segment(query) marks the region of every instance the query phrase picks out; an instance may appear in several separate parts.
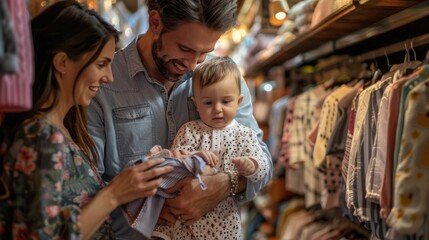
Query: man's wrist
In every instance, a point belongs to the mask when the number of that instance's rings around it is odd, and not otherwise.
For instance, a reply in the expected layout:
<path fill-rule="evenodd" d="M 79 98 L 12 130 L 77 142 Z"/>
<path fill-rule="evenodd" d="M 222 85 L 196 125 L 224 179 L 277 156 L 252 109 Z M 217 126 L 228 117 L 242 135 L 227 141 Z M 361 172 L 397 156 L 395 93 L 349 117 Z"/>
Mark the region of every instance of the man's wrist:
<path fill-rule="evenodd" d="M 239 188 L 239 175 L 237 171 L 235 170 L 229 170 L 225 172 L 228 174 L 230 185 L 229 197 L 235 197 L 238 192 Z"/>

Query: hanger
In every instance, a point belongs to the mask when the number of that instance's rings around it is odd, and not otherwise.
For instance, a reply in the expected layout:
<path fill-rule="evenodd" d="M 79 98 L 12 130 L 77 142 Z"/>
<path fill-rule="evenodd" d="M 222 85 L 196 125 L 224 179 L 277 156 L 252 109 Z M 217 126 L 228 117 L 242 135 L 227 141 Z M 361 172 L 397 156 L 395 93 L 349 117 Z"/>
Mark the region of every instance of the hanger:
<path fill-rule="evenodd" d="M 389 78 L 393 77 L 398 67 L 398 64 L 396 64 L 390 65 L 390 61 L 388 57 L 386 49 L 384 51 L 387 63 L 387 65 L 388 71 L 382 75 L 381 79 L 382 81 Z"/>
<path fill-rule="evenodd" d="M 410 55 L 408 47 L 406 40 L 404 43 L 406 53 L 404 57 L 404 61 L 403 62 L 405 63 L 410 62 Z"/>
<path fill-rule="evenodd" d="M 400 64 L 395 64 L 387 66 L 389 67 L 389 71 L 383 74 L 381 78 L 382 81 L 389 78 L 393 77 L 395 73 L 398 69 L 400 66 Z"/>
<path fill-rule="evenodd" d="M 386 59 L 386 63 L 388 68 L 390 68 L 391 67 L 388 55 L 387 56 L 387 52 L 385 49 L 384 51 Z"/>
<path fill-rule="evenodd" d="M 372 58 L 374 62 L 373 62 L 375 65 L 376 66 L 372 65 L 371 64 L 370 68 L 373 69 L 373 71 L 377 71 L 379 68 L 378 62 L 377 59 L 376 60 L 374 53 L 372 57 Z"/>
<path fill-rule="evenodd" d="M 403 63 L 393 65 L 388 72 L 383 75 L 382 80 L 389 78 L 389 77 L 398 76 L 398 78 L 408 75 L 415 71 L 422 64 L 421 62 L 417 60 L 417 56 L 416 52 L 413 47 L 413 43 L 414 42 L 410 41 L 410 47 L 409 49 L 408 45 L 406 40 L 404 43 L 404 48 L 406 52 Z M 410 50 L 414 53 L 413 55 L 414 57 L 412 61 L 410 55 L 410 54 Z"/>
<path fill-rule="evenodd" d="M 415 49 L 413 47 L 413 42 L 411 39 L 410 46 L 410 47 L 414 54 L 414 61 L 417 61 L 417 55 Z"/>
<path fill-rule="evenodd" d="M 380 69 L 377 61 L 374 55 L 373 54 L 373 58 L 375 65 L 375 66 L 371 64 L 370 67 L 371 72 L 372 70 L 372 75 L 369 82 L 365 82 L 365 86 L 368 86 L 373 84 L 379 80 L 382 75 L 382 73 Z"/>
<path fill-rule="evenodd" d="M 371 85 L 377 82 L 383 75 L 380 69 L 376 69 L 372 76 L 371 82 L 370 80 Z"/>
<path fill-rule="evenodd" d="M 413 42 L 411 39 L 410 44 L 410 49 L 414 54 L 414 58 L 411 62 L 410 55 L 410 53 L 408 48 L 406 42 L 405 43 L 407 53 L 406 58 L 407 61 L 402 64 L 398 69 L 399 72 L 400 70 L 400 76 L 405 76 L 410 74 L 416 70 L 422 64 L 421 61 L 418 61 L 416 52 L 413 47 Z"/>

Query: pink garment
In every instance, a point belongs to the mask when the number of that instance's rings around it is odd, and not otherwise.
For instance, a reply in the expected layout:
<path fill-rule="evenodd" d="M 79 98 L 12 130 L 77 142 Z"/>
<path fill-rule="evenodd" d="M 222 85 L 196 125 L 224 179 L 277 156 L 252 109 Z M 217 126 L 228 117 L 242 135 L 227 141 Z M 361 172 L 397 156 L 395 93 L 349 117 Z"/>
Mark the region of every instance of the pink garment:
<path fill-rule="evenodd" d="M 7 0 L 7 3 L 11 19 L 15 28 L 16 35 L 18 36 L 17 42 L 18 46 L 19 70 L 17 74 L 0 74 L 0 112 L 15 112 L 29 110 L 32 106 L 32 94 L 33 72 L 33 61 L 32 38 L 30 33 L 29 18 L 27 10 L 26 1 L 24 0 Z"/>
<path fill-rule="evenodd" d="M 326 94 L 326 95 L 320 98 L 314 106 L 313 111 L 313 121 L 315 122 L 313 128 L 308 132 L 307 137 L 308 144 L 310 145 L 312 152 L 314 149 L 314 145 L 315 145 L 319 129 L 320 119 L 321 114 L 322 110 L 323 104 L 327 96 L 329 96 L 329 93 Z"/>
<path fill-rule="evenodd" d="M 307 138 L 308 142 L 313 150 L 314 150 L 314 147 L 316 140 L 319 129 L 320 119 L 318 119 L 312 130 L 308 133 Z"/>
<path fill-rule="evenodd" d="M 286 108 L 286 113 L 284 125 L 283 133 L 281 141 L 281 146 L 279 160 L 285 168 L 294 168 L 289 164 L 290 162 L 290 149 L 289 151 L 290 146 L 289 144 L 290 130 L 289 130 L 293 120 L 293 111 L 296 100 L 297 97 L 291 98 Z"/>
<path fill-rule="evenodd" d="M 387 133 L 386 156 L 384 174 L 381 186 L 380 203 L 380 218 L 386 219 L 389 214 L 393 204 L 392 201 L 392 179 L 393 173 L 394 155 L 394 151 L 395 147 L 397 126 L 398 122 L 399 108 L 402 90 L 402 86 L 411 78 L 401 79 L 393 83 L 391 89 L 388 106 L 389 111 L 387 121 Z"/>

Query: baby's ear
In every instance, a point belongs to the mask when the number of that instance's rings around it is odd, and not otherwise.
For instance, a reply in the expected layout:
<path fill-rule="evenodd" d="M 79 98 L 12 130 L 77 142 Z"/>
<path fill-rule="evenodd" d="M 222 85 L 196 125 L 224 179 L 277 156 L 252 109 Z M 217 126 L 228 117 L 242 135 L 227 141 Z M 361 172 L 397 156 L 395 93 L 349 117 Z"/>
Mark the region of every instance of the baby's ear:
<path fill-rule="evenodd" d="M 238 99 L 238 105 L 240 105 L 243 99 L 243 95 L 241 94 Z"/>
<path fill-rule="evenodd" d="M 196 102 L 195 97 L 191 97 L 192 100 L 196 108 L 196 109 L 198 113 L 198 108 Z"/>

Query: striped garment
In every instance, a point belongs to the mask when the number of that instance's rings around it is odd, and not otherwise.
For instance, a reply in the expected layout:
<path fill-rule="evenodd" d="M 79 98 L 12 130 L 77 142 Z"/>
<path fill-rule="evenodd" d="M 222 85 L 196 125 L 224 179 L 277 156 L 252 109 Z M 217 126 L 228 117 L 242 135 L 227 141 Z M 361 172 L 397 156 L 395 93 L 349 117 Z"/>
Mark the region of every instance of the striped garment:
<path fill-rule="evenodd" d="M 27 11 L 26 0 L 7 0 L 10 15 L 16 35 L 19 36 L 17 40 L 18 48 L 19 71 L 14 74 L 0 74 L 0 112 L 17 112 L 27 110 L 32 107 L 32 94 L 33 72 L 32 38 L 30 32 L 29 19 Z"/>
<path fill-rule="evenodd" d="M 174 198 L 178 193 L 167 193 L 166 190 L 172 187 L 180 180 L 186 177 L 196 177 L 198 180 L 202 189 L 205 190 L 206 186 L 202 180 L 201 175 L 206 164 L 204 160 L 200 156 L 193 155 L 187 158 L 179 159 L 168 156 L 164 156 L 165 161 L 153 167 L 173 166 L 174 170 L 162 177 L 163 180 L 156 194 L 156 195 L 143 199 L 139 199 L 124 205 L 122 208 L 125 218 L 132 228 L 143 234 L 146 238 L 150 238 L 153 230 L 154 229 L 165 201 L 165 198 Z M 128 167 L 141 163 L 144 161 L 148 161 L 163 156 L 157 156 L 153 157 L 149 157 L 143 160 L 134 161 L 129 163 Z"/>

